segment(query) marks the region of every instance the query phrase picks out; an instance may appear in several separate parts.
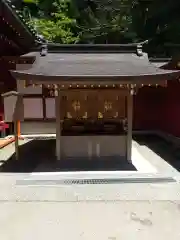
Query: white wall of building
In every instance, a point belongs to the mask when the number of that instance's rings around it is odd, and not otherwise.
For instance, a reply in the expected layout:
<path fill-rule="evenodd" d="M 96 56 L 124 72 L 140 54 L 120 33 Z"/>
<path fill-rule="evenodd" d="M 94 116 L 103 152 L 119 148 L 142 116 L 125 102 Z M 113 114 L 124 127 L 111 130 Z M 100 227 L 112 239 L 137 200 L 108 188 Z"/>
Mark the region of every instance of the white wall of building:
<path fill-rule="evenodd" d="M 46 106 L 46 117 L 49 119 L 54 118 L 55 119 L 56 118 L 55 109 L 55 98 L 48 98 L 45 100 Z"/>
<path fill-rule="evenodd" d="M 61 137 L 61 151 L 63 156 L 68 157 L 90 157 L 94 156 L 98 157 L 119 156 L 125 157 L 126 155 L 126 137 L 124 136 L 115 136 L 103 135 L 101 136 L 65 136 Z"/>
<path fill-rule="evenodd" d="M 30 122 L 21 122 L 21 133 L 22 135 L 31 134 L 55 134 L 56 132 L 56 125 L 55 121 L 53 122 L 44 122 L 32 121 Z"/>
<path fill-rule="evenodd" d="M 27 97 L 23 99 L 24 107 L 24 118 L 31 118 L 29 119 L 36 118 L 43 118 L 43 103 L 41 98 L 27 98 Z M 42 88 L 38 86 L 32 86 L 26 87 L 24 86 L 25 82 L 21 80 L 17 80 L 17 90 L 18 92 L 26 95 L 31 94 L 42 94 Z M 47 119 L 51 119 L 54 118 L 55 120 L 55 99 L 53 98 L 46 98 L 45 102 L 46 104 L 46 115 Z"/>
<path fill-rule="evenodd" d="M 43 103 L 41 98 L 25 98 L 23 99 L 24 109 L 24 117 L 25 119 L 29 118 L 31 119 L 36 118 L 34 119 L 43 118 Z"/>

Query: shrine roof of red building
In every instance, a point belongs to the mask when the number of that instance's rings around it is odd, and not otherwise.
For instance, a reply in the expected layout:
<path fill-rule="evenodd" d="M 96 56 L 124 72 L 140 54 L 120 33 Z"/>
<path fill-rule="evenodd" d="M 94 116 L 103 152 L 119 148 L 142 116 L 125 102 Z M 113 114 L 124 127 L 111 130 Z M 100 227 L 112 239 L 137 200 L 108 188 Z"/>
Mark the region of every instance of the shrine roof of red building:
<path fill-rule="evenodd" d="M 41 56 L 39 52 L 34 52 L 24 55 L 27 58 L 35 58 L 34 62 L 31 64 L 17 64 L 16 69 L 12 71 L 13 76 L 19 79 L 25 80 L 44 81 L 58 80 L 69 81 L 73 80 L 84 81 L 94 79 L 102 79 L 103 81 L 113 79 L 113 81 L 137 82 L 164 81 L 180 77 L 180 71 L 166 70 L 160 68 L 150 62 L 146 53 L 143 53 L 141 48 L 143 44 L 136 43 L 138 44 L 110 45 L 60 45 L 55 49 L 51 48 L 45 56 Z"/>
<path fill-rule="evenodd" d="M 16 56 L 29 52 L 29 48 L 30 49 L 36 45 L 37 45 L 36 41 L 40 41 L 40 39 L 35 31 L 28 23 L 24 18 L 21 13 L 13 4 L 14 1 L 1 0 L 0 3 L 0 30 L 1 28 L 0 35 L 0 55 L 3 56 Z"/>

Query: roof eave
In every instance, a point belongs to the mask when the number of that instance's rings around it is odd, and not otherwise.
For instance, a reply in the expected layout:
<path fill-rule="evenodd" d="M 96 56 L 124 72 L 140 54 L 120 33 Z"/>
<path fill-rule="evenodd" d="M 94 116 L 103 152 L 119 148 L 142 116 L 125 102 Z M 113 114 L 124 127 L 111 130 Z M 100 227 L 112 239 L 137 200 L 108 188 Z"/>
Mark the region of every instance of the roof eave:
<path fill-rule="evenodd" d="M 59 82 L 57 81 L 69 82 L 71 81 L 82 84 L 87 82 L 90 81 L 99 82 L 97 81 L 107 82 L 111 81 L 111 84 L 114 80 L 114 82 L 119 83 L 135 83 L 133 84 L 143 83 L 147 84 L 160 82 L 169 80 L 173 80 L 175 78 L 179 78 L 180 76 L 180 70 L 178 71 L 166 71 L 163 73 L 154 74 L 138 75 L 70 75 L 63 75 L 65 76 L 59 75 L 53 76 L 43 75 L 37 74 L 37 75 L 11 70 L 11 74 L 17 79 L 21 80 L 30 80 L 36 82 Z"/>
<path fill-rule="evenodd" d="M 1 11 L 2 11 L 1 15 L 7 14 L 9 18 L 10 24 L 14 26 L 16 25 L 19 26 L 18 29 L 20 31 L 21 37 L 20 39 L 26 39 L 26 41 L 21 41 L 20 40 L 19 45 L 22 49 L 22 54 L 26 52 L 31 50 L 32 47 L 36 46 L 36 43 L 37 39 L 35 30 L 31 29 L 23 20 L 22 17 L 19 16 L 15 8 L 13 8 L 13 4 L 11 3 L 6 2 L 5 0 L 1 0 L 2 7 Z M 3 7 L 4 5 L 4 9 Z M 6 17 L 5 15 L 4 17 Z"/>

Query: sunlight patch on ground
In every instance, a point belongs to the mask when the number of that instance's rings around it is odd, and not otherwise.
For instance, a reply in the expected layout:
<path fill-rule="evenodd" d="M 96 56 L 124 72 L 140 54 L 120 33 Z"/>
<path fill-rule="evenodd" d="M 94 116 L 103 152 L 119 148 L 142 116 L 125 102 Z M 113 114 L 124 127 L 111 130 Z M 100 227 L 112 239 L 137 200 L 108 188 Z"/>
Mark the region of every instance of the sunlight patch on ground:
<path fill-rule="evenodd" d="M 132 163 L 136 168 L 138 172 L 148 173 L 152 172 L 153 173 L 157 173 L 157 169 L 146 160 L 139 152 L 136 147 L 132 147 Z"/>

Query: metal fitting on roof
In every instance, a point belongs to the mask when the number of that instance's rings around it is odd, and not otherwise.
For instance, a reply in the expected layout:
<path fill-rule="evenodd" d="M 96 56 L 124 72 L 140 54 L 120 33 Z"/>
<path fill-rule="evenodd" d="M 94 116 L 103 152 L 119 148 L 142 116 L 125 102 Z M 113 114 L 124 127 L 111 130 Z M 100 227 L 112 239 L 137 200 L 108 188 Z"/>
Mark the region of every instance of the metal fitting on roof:
<path fill-rule="evenodd" d="M 41 49 L 40 55 L 42 56 L 46 56 L 48 52 L 48 50 L 47 45 L 43 45 L 42 44 Z"/>

